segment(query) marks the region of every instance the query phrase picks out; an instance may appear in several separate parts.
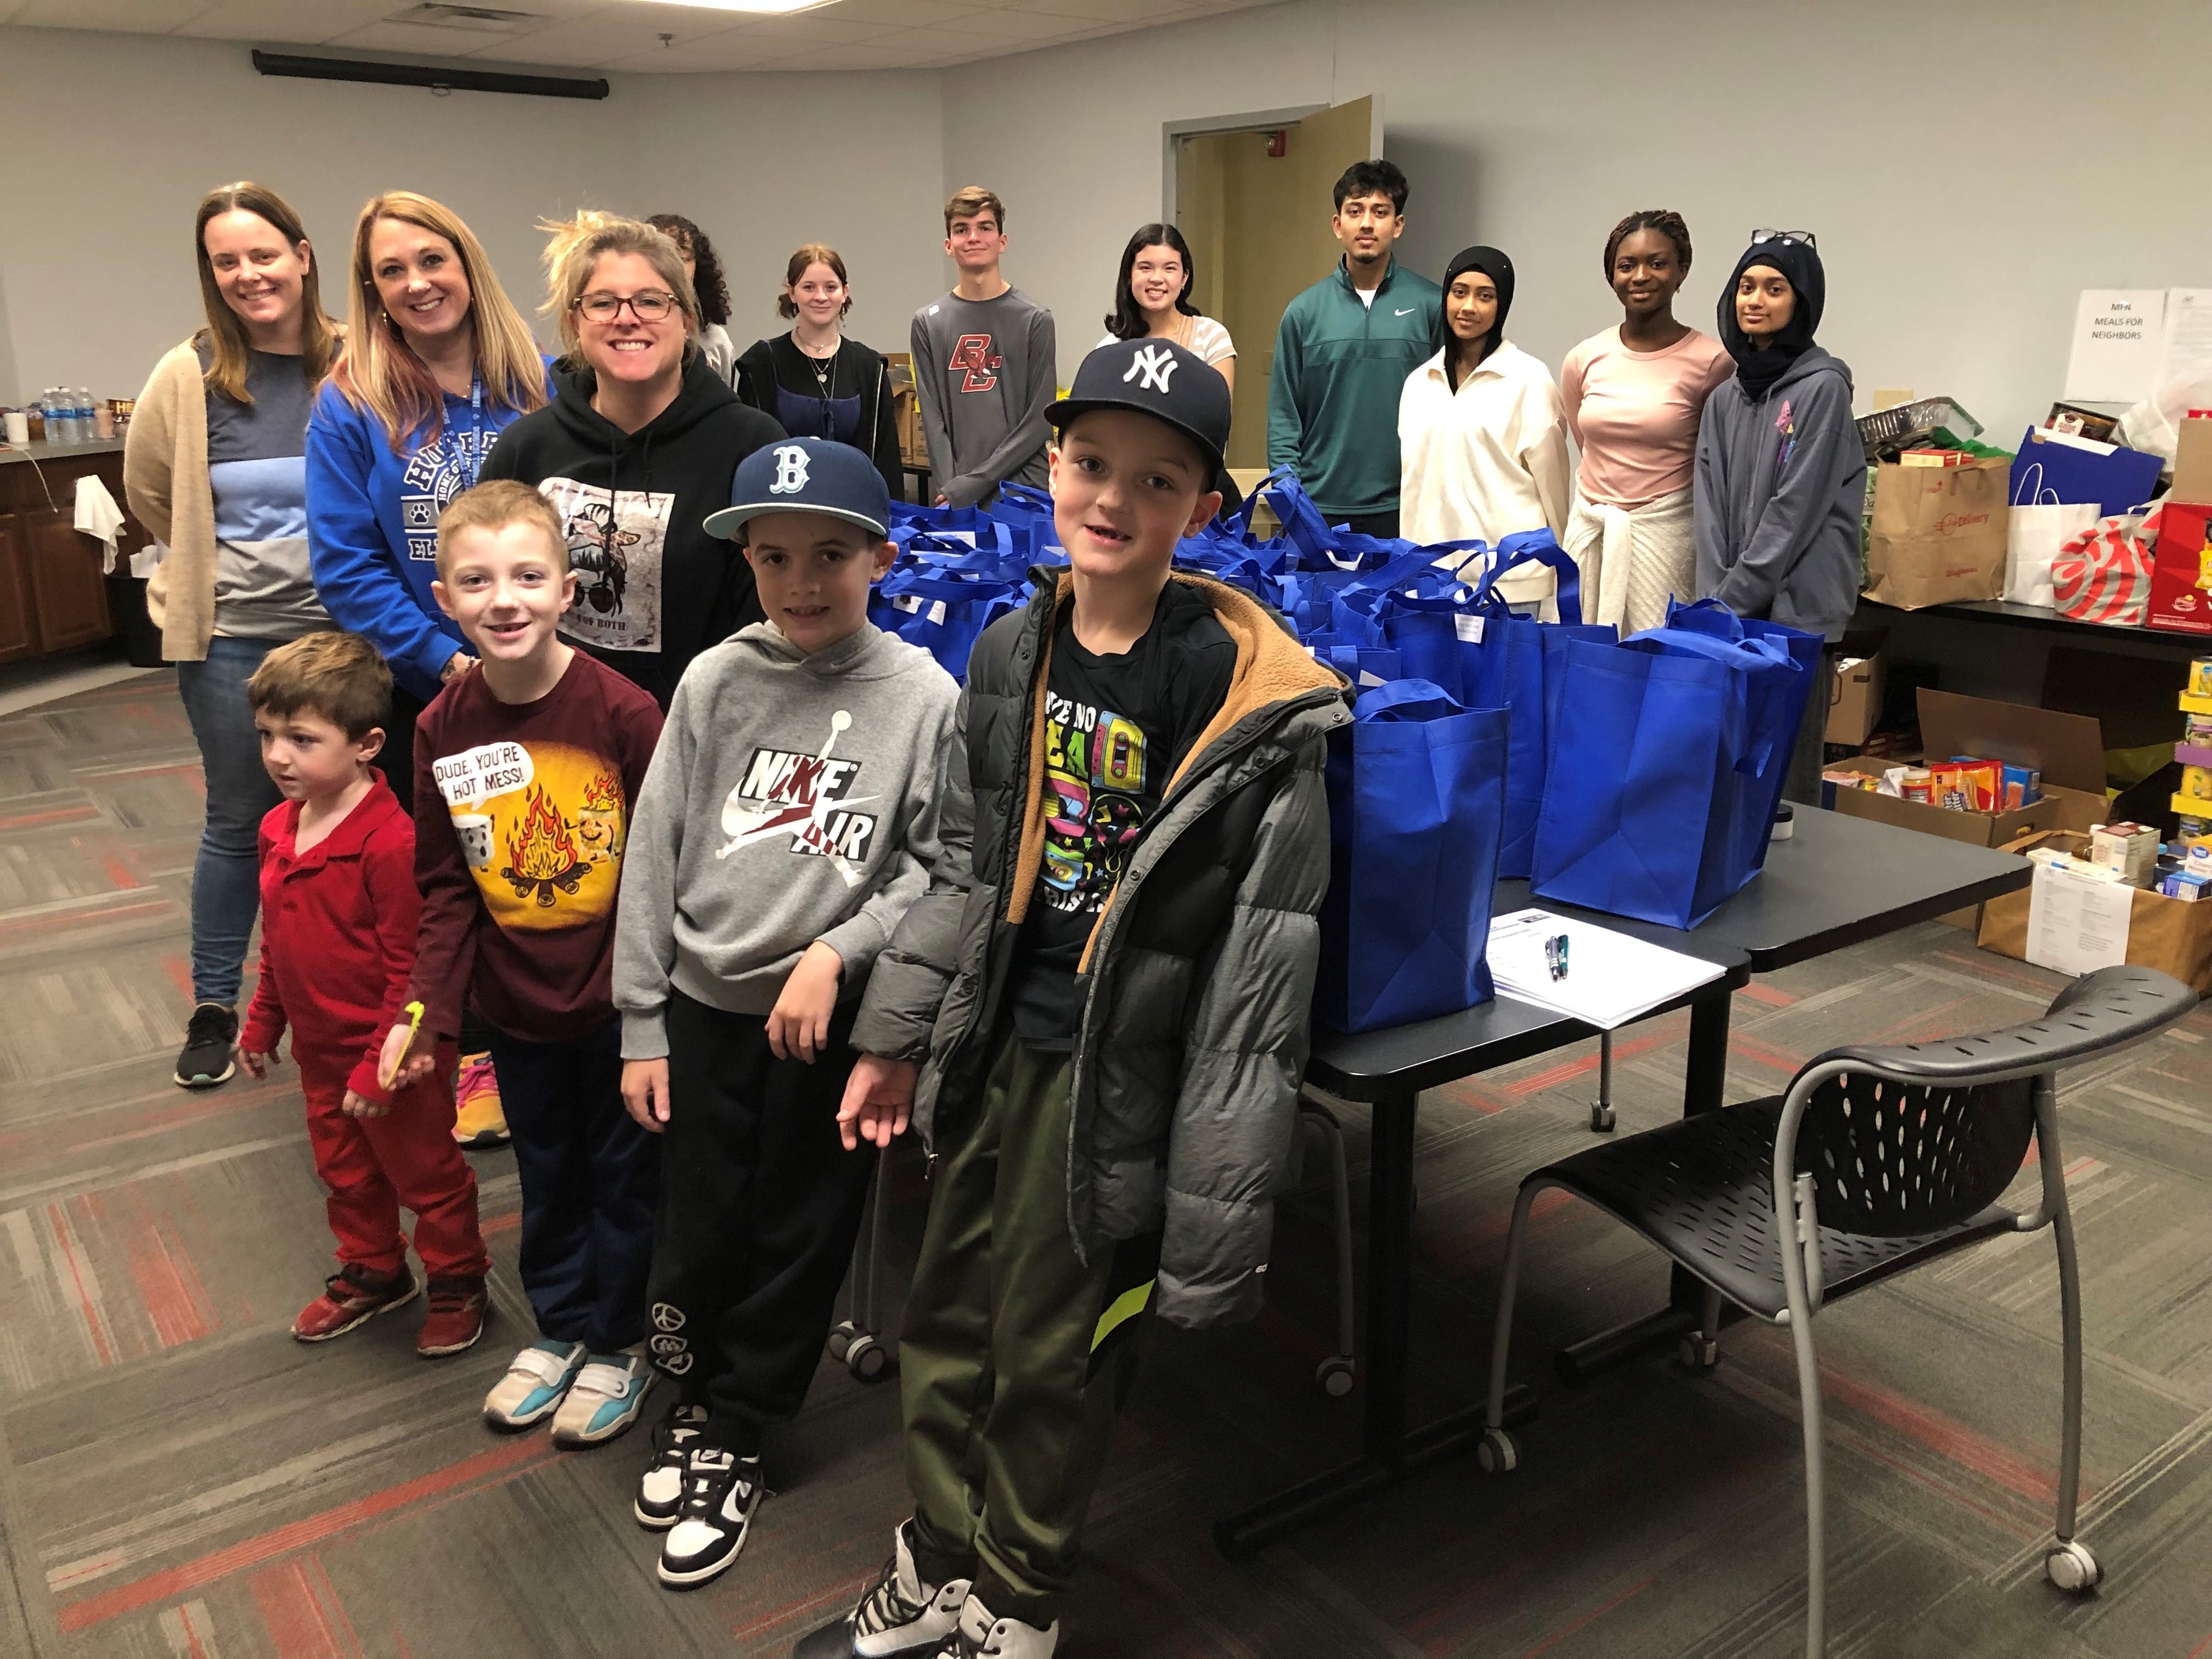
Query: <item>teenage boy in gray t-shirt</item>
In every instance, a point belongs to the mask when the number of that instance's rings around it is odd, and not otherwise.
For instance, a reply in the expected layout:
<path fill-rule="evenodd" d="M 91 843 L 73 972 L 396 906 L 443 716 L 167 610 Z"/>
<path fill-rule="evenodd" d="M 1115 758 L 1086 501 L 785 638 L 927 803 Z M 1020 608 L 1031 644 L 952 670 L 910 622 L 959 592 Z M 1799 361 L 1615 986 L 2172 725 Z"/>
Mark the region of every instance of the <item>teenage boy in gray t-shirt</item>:
<path fill-rule="evenodd" d="M 959 283 L 949 295 L 919 309 L 910 331 L 914 371 L 938 502 L 959 507 L 988 502 L 1000 483 L 1010 479 L 1041 488 L 1047 483 L 1045 411 L 1056 390 L 1056 330 L 1050 313 L 1004 280 L 999 265 L 1006 245 L 1004 206 L 995 193 L 970 185 L 955 193 L 945 204 L 946 251 L 960 269 Z"/>

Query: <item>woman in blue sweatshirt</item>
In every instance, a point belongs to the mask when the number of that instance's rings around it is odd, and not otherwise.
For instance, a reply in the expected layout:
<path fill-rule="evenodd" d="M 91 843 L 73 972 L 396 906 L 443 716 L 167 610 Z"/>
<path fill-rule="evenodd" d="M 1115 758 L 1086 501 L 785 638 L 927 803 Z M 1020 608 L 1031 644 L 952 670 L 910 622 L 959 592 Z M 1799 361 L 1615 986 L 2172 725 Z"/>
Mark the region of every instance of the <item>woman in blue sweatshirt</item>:
<path fill-rule="evenodd" d="M 1809 234 L 1765 231 L 1740 258 L 1717 305 L 1720 340 L 1737 364 L 1736 375 L 1715 391 L 1704 407 L 1696 455 L 1695 530 L 1698 596 L 1717 598 L 1740 616 L 1765 619 L 1821 635 L 1830 642 L 1793 757 L 1784 798 L 1808 805 L 1817 801 L 1826 699 L 1818 689 L 1831 684 L 1834 644 L 1856 607 L 1865 462 L 1851 408 L 1853 385 L 1848 366 L 1813 343 L 1825 301 L 1825 271 Z"/>
<path fill-rule="evenodd" d="M 412 806 L 414 717 L 471 659 L 465 640 L 433 600 L 436 520 L 451 500 L 476 482 L 486 453 L 506 426 L 549 401 L 546 359 L 500 284 L 479 242 L 451 210 L 415 192 L 392 191 L 372 198 L 362 210 L 353 237 L 348 344 L 313 407 L 306 441 L 307 531 L 312 574 L 322 603 L 339 626 L 368 636 L 387 661 L 394 679 L 392 717 L 379 764 L 404 805 Z"/>

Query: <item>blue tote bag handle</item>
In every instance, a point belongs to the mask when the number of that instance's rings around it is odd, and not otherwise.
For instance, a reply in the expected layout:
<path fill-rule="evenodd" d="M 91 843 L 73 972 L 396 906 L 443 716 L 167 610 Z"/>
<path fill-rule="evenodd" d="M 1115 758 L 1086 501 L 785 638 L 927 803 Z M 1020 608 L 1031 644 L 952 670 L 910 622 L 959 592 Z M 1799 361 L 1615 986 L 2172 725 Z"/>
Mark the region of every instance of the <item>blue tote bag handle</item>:
<path fill-rule="evenodd" d="M 1354 707 L 1355 721 L 1395 722 L 1426 720 L 1466 712 L 1464 706 L 1437 684 L 1422 679 L 1400 679 L 1362 694 Z"/>
<path fill-rule="evenodd" d="M 1528 563 L 1541 563 L 1553 570 L 1556 580 L 1555 602 L 1560 623 L 1578 625 L 1583 621 L 1579 595 L 1579 566 L 1560 547 L 1549 530 L 1516 532 L 1503 538 L 1494 549 L 1496 556 L 1485 573 L 1480 592 L 1489 594 L 1500 577 L 1515 568 Z"/>

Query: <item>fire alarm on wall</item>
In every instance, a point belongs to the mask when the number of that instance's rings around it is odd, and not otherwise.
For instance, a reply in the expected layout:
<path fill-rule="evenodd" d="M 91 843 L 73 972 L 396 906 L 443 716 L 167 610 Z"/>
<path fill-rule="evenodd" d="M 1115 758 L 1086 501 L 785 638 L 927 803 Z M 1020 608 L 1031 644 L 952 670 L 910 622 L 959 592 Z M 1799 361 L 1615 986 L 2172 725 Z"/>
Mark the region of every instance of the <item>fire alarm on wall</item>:
<path fill-rule="evenodd" d="M 1285 156 L 1287 146 L 1287 130 L 1279 129 L 1269 132 L 1267 155 L 1271 158 L 1279 159 Z"/>

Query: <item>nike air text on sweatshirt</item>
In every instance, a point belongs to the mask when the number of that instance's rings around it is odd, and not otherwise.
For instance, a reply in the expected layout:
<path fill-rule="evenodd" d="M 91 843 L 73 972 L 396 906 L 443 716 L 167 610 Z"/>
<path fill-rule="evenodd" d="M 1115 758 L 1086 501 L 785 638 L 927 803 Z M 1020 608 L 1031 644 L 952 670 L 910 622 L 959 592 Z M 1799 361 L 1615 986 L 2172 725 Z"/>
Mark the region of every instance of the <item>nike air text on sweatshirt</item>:
<path fill-rule="evenodd" d="M 807 656 L 766 623 L 752 624 L 697 657 L 677 688 L 665 728 L 637 801 L 621 894 L 615 963 L 615 1001 L 623 1016 L 625 1059 L 666 1055 L 665 1012 L 671 986 L 701 1003 L 733 1012 L 769 1013 L 800 955 L 817 939 L 836 950 L 845 966 L 841 1000 L 858 997 L 879 953 L 940 855 L 938 823 L 940 771 L 952 744 L 957 686 L 927 653 L 867 625 L 849 639 Z"/>

